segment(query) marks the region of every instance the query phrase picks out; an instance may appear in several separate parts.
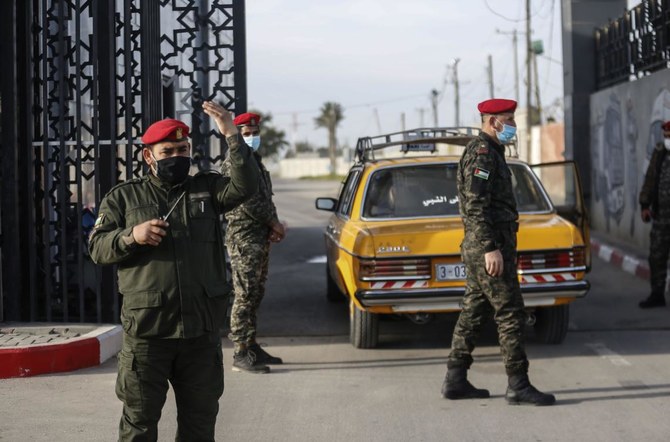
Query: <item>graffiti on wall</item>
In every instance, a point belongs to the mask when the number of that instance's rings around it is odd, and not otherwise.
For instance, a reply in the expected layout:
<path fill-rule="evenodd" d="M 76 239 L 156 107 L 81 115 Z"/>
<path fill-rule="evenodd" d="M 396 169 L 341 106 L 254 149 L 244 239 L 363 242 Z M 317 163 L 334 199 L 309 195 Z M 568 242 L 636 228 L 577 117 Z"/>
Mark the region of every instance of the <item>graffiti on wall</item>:
<path fill-rule="evenodd" d="M 591 139 L 592 185 L 591 217 L 593 228 L 606 232 L 631 245 L 647 247 L 649 227 L 641 222 L 638 200 L 639 191 L 653 150 L 657 144 L 663 141 L 662 122 L 670 120 L 670 69 L 644 78 L 595 93 L 591 97 Z"/>

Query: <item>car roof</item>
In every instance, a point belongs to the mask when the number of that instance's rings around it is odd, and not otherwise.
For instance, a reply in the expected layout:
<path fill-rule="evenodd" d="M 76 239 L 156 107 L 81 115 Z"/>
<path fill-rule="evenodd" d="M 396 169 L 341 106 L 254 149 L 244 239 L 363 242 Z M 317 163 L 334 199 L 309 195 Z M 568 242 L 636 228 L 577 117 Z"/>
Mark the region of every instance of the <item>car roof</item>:
<path fill-rule="evenodd" d="M 426 158 L 420 161 L 430 162 L 439 157 L 460 157 L 465 146 L 482 132 L 478 127 L 462 127 L 420 128 L 373 136 L 362 137 L 358 139 L 355 150 L 356 164 L 364 164 L 395 160 L 410 161 L 415 158 Z M 509 158 L 518 158 L 518 153 L 515 141 L 505 146 L 505 156 Z M 390 150 L 394 152 L 389 155 Z"/>
<path fill-rule="evenodd" d="M 457 163 L 461 157 L 460 155 L 426 155 L 422 156 L 411 156 L 387 158 L 381 158 L 374 160 L 369 160 L 364 163 L 365 169 L 369 170 L 373 170 L 388 167 L 429 164 L 452 163 Z M 524 165 L 528 163 L 517 158 L 506 157 L 507 164 L 520 164 Z"/>

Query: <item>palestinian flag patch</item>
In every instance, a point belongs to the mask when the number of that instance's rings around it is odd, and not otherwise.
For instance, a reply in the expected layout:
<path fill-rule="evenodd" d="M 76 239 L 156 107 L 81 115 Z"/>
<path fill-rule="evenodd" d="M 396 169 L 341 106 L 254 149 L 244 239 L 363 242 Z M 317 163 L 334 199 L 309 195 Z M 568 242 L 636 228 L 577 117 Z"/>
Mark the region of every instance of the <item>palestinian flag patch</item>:
<path fill-rule="evenodd" d="M 489 171 L 481 168 L 475 168 L 474 172 L 474 176 L 484 180 L 488 180 L 490 173 Z"/>

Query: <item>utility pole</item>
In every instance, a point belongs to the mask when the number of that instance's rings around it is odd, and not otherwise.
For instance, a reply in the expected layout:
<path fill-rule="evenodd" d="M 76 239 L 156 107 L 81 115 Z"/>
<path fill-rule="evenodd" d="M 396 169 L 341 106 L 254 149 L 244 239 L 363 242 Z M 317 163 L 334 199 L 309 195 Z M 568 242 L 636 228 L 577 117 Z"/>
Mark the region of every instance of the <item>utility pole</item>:
<path fill-rule="evenodd" d="M 380 120 L 377 108 L 373 108 L 373 111 L 376 123 L 378 134 L 382 135 L 381 123 L 380 125 Z"/>
<path fill-rule="evenodd" d="M 292 115 L 291 134 L 291 142 L 293 150 L 293 153 L 297 154 L 296 144 L 297 140 L 297 134 L 298 126 L 299 126 L 297 113 L 294 112 Z"/>
<path fill-rule="evenodd" d="M 452 68 L 453 70 L 453 77 L 455 93 L 455 126 L 460 126 L 460 113 L 459 108 L 460 108 L 459 85 L 458 74 L 457 67 L 460 60 L 461 59 L 457 58 L 453 60 Z"/>
<path fill-rule="evenodd" d="M 489 91 L 489 98 L 494 98 L 494 89 L 493 72 L 492 57 L 490 53 L 488 56 L 488 66 L 487 73 L 488 71 Z"/>
<path fill-rule="evenodd" d="M 519 102 L 520 96 L 519 79 L 518 56 L 518 34 L 516 29 L 510 32 L 506 32 L 495 29 L 498 34 L 508 35 L 512 35 L 513 50 L 514 56 L 514 67 L 515 89 L 515 101 Z"/>
<path fill-rule="evenodd" d="M 537 58 L 537 54 L 533 53 L 533 65 L 534 71 L 535 93 L 535 98 L 537 110 L 538 120 L 541 125 L 542 119 L 540 89 L 540 84 L 538 71 Z"/>
<path fill-rule="evenodd" d="M 526 0 L 526 81 L 526 105 L 527 109 L 526 120 L 526 159 L 530 159 L 530 154 L 532 141 L 531 136 L 531 125 L 532 121 L 531 116 L 531 90 L 532 86 L 531 67 L 532 48 L 531 47 L 531 21 L 530 4 L 531 0 Z"/>
<path fill-rule="evenodd" d="M 431 100 L 432 111 L 433 115 L 434 127 L 439 127 L 438 120 L 438 102 L 439 92 L 435 89 L 434 88 L 431 92 L 430 100 Z"/>
<path fill-rule="evenodd" d="M 418 113 L 419 111 L 420 119 L 420 127 L 423 128 L 424 126 L 424 114 L 426 109 L 424 108 L 417 108 Z"/>
<path fill-rule="evenodd" d="M 401 122 L 401 131 L 405 131 L 406 129 L 405 117 L 405 113 L 403 111 L 400 116 Z"/>

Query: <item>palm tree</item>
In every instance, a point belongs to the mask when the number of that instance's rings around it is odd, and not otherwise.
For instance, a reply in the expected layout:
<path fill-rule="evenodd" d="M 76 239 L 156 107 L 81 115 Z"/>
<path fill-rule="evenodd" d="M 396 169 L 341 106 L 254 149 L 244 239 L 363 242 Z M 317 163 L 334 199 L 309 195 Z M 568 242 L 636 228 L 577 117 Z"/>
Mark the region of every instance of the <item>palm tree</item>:
<path fill-rule="evenodd" d="M 344 119 L 342 107 L 339 103 L 333 102 L 327 102 L 320 108 L 321 113 L 315 120 L 316 128 L 324 128 L 328 130 L 329 140 L 330 168 L 330 172 L 331 176 L 336 175 L 336 154 L 337 142 L 336 133 L 337 127 L 342 120 Z"/>

